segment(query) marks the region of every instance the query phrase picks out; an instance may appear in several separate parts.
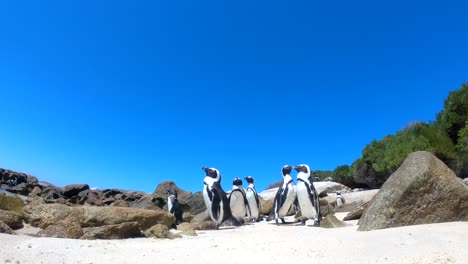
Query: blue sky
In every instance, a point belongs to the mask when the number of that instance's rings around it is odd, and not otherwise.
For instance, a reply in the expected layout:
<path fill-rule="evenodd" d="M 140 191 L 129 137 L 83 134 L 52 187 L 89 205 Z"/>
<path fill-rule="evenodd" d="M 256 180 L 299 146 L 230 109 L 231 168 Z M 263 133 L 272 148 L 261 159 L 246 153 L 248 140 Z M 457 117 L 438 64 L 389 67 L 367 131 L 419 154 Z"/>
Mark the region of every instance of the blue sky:
<path fill-rule="evenodd" d="M 434 120 L 449 92 L 457 89 L 468 80 L 468 21 L 466 17 L 467 3 L 451 1 L 440 3 L 424 1 L 204 1 L 5 1 L 0 4 L 0 90 L 1 100 L 0 121 L 0 167 L 26 172 L 59 186 L 74 183 L 88 183 L 91 187 L 128 189 L 152 192 L 163 180 L 174 180 L 181 188 L 195 192 L 202 189 L 204 175 L 201 166 L 217 167 L 223 175 L 223 188 L 230 189 L 233 178 L 251 175 L 256 179 L 258 189 L 262 190 L 270 183 L 281 179 L 280 168 L 286 164 L 308 163 L 313 170 L 333 170 L 337 165 L 350 164 L 359 157 L 366 144 L 395 132 L 414 120 L 427 122 Z"/>

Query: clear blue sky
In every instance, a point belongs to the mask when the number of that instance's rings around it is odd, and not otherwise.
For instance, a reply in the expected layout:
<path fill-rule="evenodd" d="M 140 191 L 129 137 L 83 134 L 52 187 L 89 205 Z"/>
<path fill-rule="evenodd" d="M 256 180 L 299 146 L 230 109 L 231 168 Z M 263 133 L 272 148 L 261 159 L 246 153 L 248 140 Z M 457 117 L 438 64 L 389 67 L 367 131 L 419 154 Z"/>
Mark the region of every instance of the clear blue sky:
<path fill-rule="evenodd" d="M 198 191 L 202 189 L 204 173 L 201 166 L 217 167 L 223 175 L 223 188 L 230 189 L 233 178 L 251 175 L 257 180 L 257 189 L 262 190 L 270 183 L 281 179 L 280 168 L 286 164 L 308 163 L 313 170 L 333 170 L 337 165 L 350 164 L 359 157 L 366 144 L 395 132 L 414 120 L 427 122 L 434 120 L 449 92 L 457 89 L 468 80 L 468 5 L 466 1 L 309 1 L 19 1 L 3 1 L 0 5 L 0 167 L 26 172 L 59 186 L 74 183 L 88 183 L 91 187 L 118 188 L 152 192 L 161 181 L 174 180 L 183 190 Z"/>

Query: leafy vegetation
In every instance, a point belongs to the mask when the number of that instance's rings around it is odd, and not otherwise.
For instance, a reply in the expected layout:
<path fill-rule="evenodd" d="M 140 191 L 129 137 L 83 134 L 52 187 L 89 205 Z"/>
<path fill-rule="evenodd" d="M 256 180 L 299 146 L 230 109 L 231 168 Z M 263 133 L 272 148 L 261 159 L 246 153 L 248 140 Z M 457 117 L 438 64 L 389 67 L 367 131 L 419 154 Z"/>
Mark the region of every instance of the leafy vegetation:
<path fill-rule="evenodd" d="M 362 150 L 362 156 L 354 162 L 351 166 L 345 165 L 339 166 L 330 173 L 333 180 L 340 182 L 351 187 L 358 187 L 363 185 L 375 188 L 380 187 L 391 174 L 400 166 L 403 161 L 411 152 L 424 150 L 431 152 L 444 162 L 460 177 L 468 177 L 468 84 L 463 84 L 460 89 L 449 93 L 448 97 L 444 103 L 444 108 L 437 116 L 435 121 L 428 124 L 420 122 L 411 122 L 394 135 L 388 135 L 380 140 L 374 140 Z"/>

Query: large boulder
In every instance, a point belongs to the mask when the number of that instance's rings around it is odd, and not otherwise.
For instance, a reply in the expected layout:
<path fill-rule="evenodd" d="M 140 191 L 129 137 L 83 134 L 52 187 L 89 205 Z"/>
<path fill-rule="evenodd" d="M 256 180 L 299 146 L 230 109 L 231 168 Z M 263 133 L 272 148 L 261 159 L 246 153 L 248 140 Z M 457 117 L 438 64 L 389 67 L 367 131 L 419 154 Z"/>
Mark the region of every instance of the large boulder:
<path fill-rule="evenodd" d="M 43 237 L 69 238 L 76 239 L 80 238 L 83 234 L 83 231 L 79 223 L 72 221 L 66 220 L 62 220 L 54 224 L 48 226 L 43 230 L 39 231 L 37 235 Z"/>
<path fill-rule="evenodd" d="M 203 196 L 203 194 L 200 190 L 200 192 L 197 192 L 190 196 L 190 197 L 188 201 L 188 205 L 190 208 L 190 213 L 194 215 L 196 215 L 206 210 L 206 207 Z"/>
<path fill-rule="evenodd" d="M 161 183 L 160 183 L 155 190 L 152 195 L 155 200 L 159 202 L 160 203 L 158 203 L 160 207 L 166 210 L 167 208 L 167 200 L 168 194 L 170 190 L 177 190 L 179 204 L 181 205 L 183 211 L 190 211 L 189 202 L 192 195 L 192 193 L 181 189 L 172 181 L 166 181 Z"/>
<path fill-rule="evenodd" d="M 111 225 L 107 225 L 96 227 L 84 228 L 84 233 L 81 239 L 124 239 L 128 238 L 141 237 L 142 233 L 137 222 L 126 222 L 118 224 Z"/>
<path fill-rule="evenodd" d="M 68 220 L 80 223 L 81 227 L 96 227 L 106 225 L 114 225 L 129 222 L 137 222 L 140 229 L 144 230 L 156 224 L 162 224 L 171 227 L 175 222 L 175 217 L 166 212 L 141 209 L 137 208 L 115 207 L 80 206 L 73 207 L 60 204 L 40 204 L 35 206 L 26 206 L 23 215 L 27 222 L 33 225 L 44 229 L 48 226 L 54 224 L 62 220 Z"/>
<path fill-rule="evenodd" d="M 327 193 L 332 193 L 339 192 L 344 193 L 351 192 L 352 190 L 346 186 L 342 184 L 336 182 L 328 181 L 325 181 L 321 182 L 313 182 L 314 186 L 319 194 L 322 193 L 326 192 Z"/>
<path fill-rule="evenodd" d="M 0 209 L 0 221 L 4 222 L 6 224 L 11 228 L 14 229 L 18 229 L 23 227 L 23 220 L 21 214 L 13 211 L 9 211 L 3 210 Z"/>
<path fill-rule="evenodd" d="M 0 209 L 9 211 L 13 211 L 19 213 L 20 213 L 23 211 L 24 203 L 22 199 L 18 197 L 14 196 L 9 196 L 2 194 L 0 194 Z"/>
<path fill-rule="evenodd" d="M 84 218 L 81 223 L 83 227 L 92 227 L 106 225 L 113 225 L 128 222 L 137 222 L 140 228 L 144 230 L 156 224 L 162 224 L 169 227 L 176 223 L 174 216 L 164 211 L 158 211 L 135 208 L 117 207 L 99 207 L 91 206 L 89 207 L 84 207 Z"/>
<path fill-rule="evenodd" d="M 65 186 L 63 189 L 63 196 L 65 196 L 67 198 L 72 198 L 72 197 L 77 195 L 81 192 L 89 189 L 89 185 L 87 184 L 72 184 Z"/>
<path fill-rule="evenodd" d="M 364 213 L 359 222 L 360 225 L 358 230 L 363 231 L 393 227 L 419 224 L 436 223 L 454 221 L 468 221 L 468 187 L 441 161 L 429 152 L 423 151 L 419 151 L 413 153 L 408 156 L 398 170 L 392 174 L 372 200 L 370 205 Z"/>
<path fill-rule="evenodd" d="M 33 226 L 38 227 L 45 229 L 47 226 L 55 224 L 63 220 L 67 220 L 76 222 L 81 223 L 84 218 L 85 207 L 72 207 L 65 205 L 56 203 L 54 204 L 45 204 L 29 205 L 24 208 L 23 216 L 26 221 Z"/>

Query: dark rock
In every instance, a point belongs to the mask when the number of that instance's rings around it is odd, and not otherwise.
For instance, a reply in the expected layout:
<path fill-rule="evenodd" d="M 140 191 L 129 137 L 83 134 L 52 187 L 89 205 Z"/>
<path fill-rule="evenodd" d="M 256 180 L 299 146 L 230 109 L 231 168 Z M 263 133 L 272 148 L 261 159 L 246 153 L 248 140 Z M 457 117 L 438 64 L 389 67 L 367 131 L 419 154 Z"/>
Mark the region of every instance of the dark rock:
<path fill-rule="evenodd" d="M 192 195 L 192 193 L 181 189 L 172 181 L 167 181 L 160 183 L 155 190 L 152 195 L 155 199 L 162 198 L 163 201 L 166 206 L 168 194 L 170 190 L 176 190 L 178 195 L 178 199 L 179 203 L 184 211 L 190 210 L 190 207 L 187 207 L 184 205 L 188 205 L 190 199 Z M 167 210 L 167 207 L 161 207 L 166 210 Z"/>
<path fill-rule="evenodd" d="M 348 226 L 345 222 L 338 220 L 334 214 L 330 214 L 325 217 L 325 218 L 324 217 L 320 223 L 320 227 L 327 228 L 333 228 L 344 227 Z"/>
<path fill-rule="evenodd" d="M 23 219 L 21 214 L 13 211 L 9 211 L 3 210 L 0 209 L 0 221 L 4 222 L 6 224 L 11 228 L 14 229 L 18 229 L 23 227 Z"/>
<path fill-rule="evenodd" d="M 28 195 L 29 192 L 28 185 L 26 182 L 22 182 L 22 183 L 17 184 L 13 186 L 6 188 L 7 191 L 20 194 L 23 195 Z"/>
<path fill-rule="evenodd" d="M 119 224 L 99 226 L 99 227 L 84 228 L 83 231 L 84 233 L 81 239 L 122 239 L 140 237 L 143 235 L 137 222 L 125 222 Z"/>
<path fill-rule="evenodd" d="M 37 185 L 39 182 L 37 178 L 37 177 L 32 176 L 28 176 L 27 179 L 28 186 L 29 185 Z"/>
<path fill-rule="evenodd" d="M 15 233 L 7 224 L 0 220 L 0 233 L 11 234 L 15 234 Z"/>
<path fill-rule="evenodd" d="M 43 230 L 39 231 L 37 235 L 43 237 L 69 238 L 76 239 L 80 238 L 83 234 L 83 231 L 79 224 L 73 221 L 65 220 L 61 220 L 54 224 L 48 226 Z"/>
<path fill-rule="evenodd" d="M 24 203 L 22 199 L 18 197 L 14 196 L 9 196 L 2 194 L 0 194 L 0 209 L 9 211 L 13 211 L 19 213 L 21 213 L 22 212 L 24 207 Z"/>
<path fill-rule="evenodd" d="M 42 191 L 41 196 L 45 202 L 50 203 L 54 203 L 58 199 L 61 197 L 63 192 L 61 188 L 55 187 L 47 187 Z"/>
<path fill-rule="evenodd" d="M 137 201 L 131 205 L 131 207 L 138 208 L 146 209 L 151 210 L 163 210 L 157 205 L 158 204 L 154 202 L 155 200 L 152 194 L 145 194 Z"/>
<path fill-rule="evenodd" d="M 392 174 L 375 196 L 359 221 L 360 226 L 358 230 L 363 231 L 393 227 L 420 224 L 436 223 L 454 221 L 468 221 L 468 187 L 441 161 L 429 152 L 421 151 L 412 153 L 408 156 L 398 170 Z"/>
<path fill-rule="evenodd" d="M 90 205 L 101 206 L 105 204 L 104 201 L 104 193 L 100 191 L 96 190 L 87 189 L 78 193 L 77 198 L 78 200 L 74 203 L 83 205 L 85 203 Z"/>
<path fill-rule="evenodd" d="M 70 198 L 77 195 L 81 192 L 89 189 L 89 185 L 87 184 L 72 184 L 65 186 L 63 189 L 63 193 L 62 195 L 67 198 Z"/>

